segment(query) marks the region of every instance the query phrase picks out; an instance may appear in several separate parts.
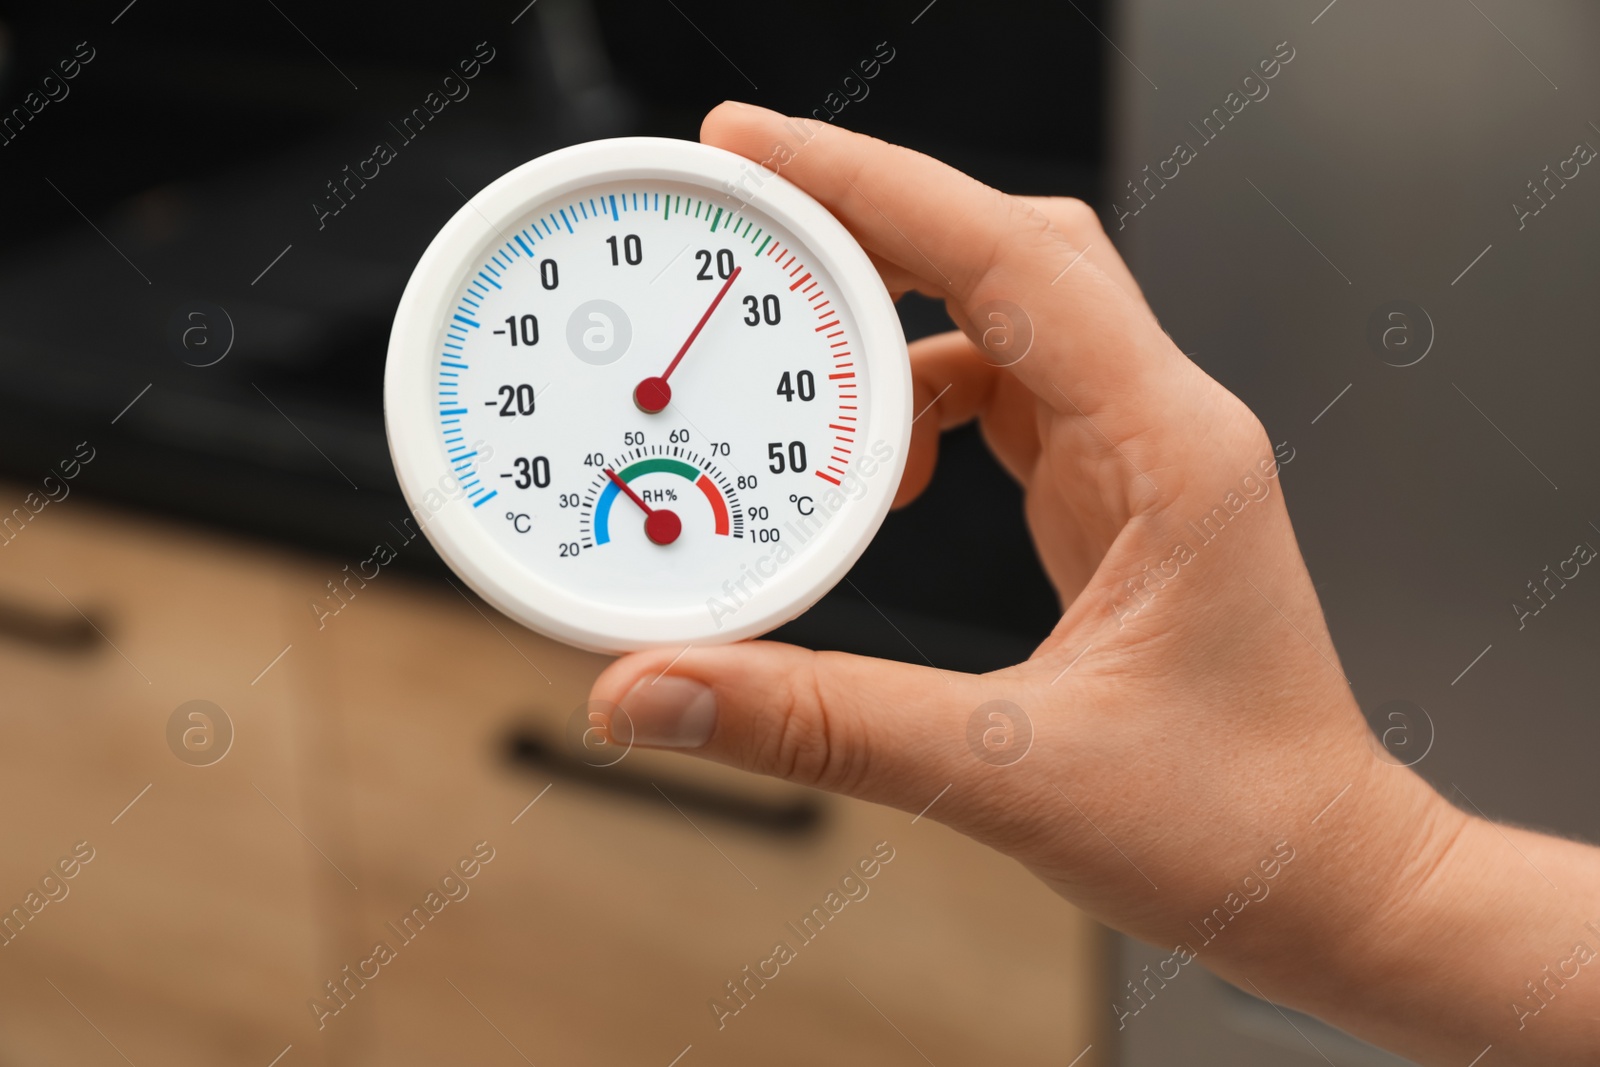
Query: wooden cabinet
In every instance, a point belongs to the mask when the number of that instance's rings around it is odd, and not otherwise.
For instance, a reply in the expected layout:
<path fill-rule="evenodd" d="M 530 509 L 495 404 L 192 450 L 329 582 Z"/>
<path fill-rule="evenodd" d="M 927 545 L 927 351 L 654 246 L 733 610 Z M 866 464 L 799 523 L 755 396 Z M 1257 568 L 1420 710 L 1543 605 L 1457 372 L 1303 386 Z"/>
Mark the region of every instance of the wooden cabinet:
<path fill-rule="evenodd" d="M 536 637 L 444 582 L 418 583 L 391 572 L 349 587 L 336 615 L 325 583 L 345 578 L 345 562 L 299 557 L 70 500 L 51 506 L 0 552 L 0 602 L 8 612 L 0 653 L 5 688 L 0 799 L 9 815 L 0 871 L 0 900 L 20 902 L 55 860 L 86 839 L 96 854 L 0 953 L 0 1061 L 121 1062 L 179 1064 L 281 1064 L 592 1063 L 673 1064 L 955 1063 L 1067 1064 L 1093 1041 L 1082 1067 L 1098 1062 L 1106 1012 L 1097 928 L 1015 865 L 925 818 L 806 791 L 672 754 L 636 751 L 603 772 L 575 764 L 562 742 L 603 660 Z M 168 719 L 181 703 L 212 700 L 234 724 L 232 748 L 209 767 L 183 763 L 168 746 Z M 850 881 L 851 899 L 804 941 L 800 923 L 873 850 L 892 855 L 871 880 Z M 745 811 L 813 811 L 810 830 L 740 815 Z M 517 740 L 542 745 L 556 763 L 515 758 Z"/>
<path fill-rule="evenodd" d="M 50 867 L 81 841 L 95 854 L 66 884 L 67 896 L 46 905 L 0 951 L 0 1062 L 121 1063 L 113 1045 L 136 1064 L 267 1063 L 287 1045 L 304 1009 L 299 1002 L 319 965 L 328 923 L 318 858 L 289 820 L 317 839 L 337 820 L 309 810 L 303 798 L 308 782 L 299 732 L 308 710 L 288 686 L 249 683 L 283 646 L 292 588 L 310 572 L 278 555 L 100 509 L 75 495 L 46 508 L 0 550 L 0 600 L 7 620 L 0 637 L 0 810 L 5 812 L 0 868 L 0 907 L 21 905 Z M 167 746 L 168 719 L 179 705 L 198 698 L 221 705 L 234 726 L 234 742 L 220 762 L 202 768 L 181 762 Z M 307 1045 L 302 1063 L 332 1062 L 323 1050 Z M 24 490 L 4 485 L 5 498 L 22 499 Z"/>

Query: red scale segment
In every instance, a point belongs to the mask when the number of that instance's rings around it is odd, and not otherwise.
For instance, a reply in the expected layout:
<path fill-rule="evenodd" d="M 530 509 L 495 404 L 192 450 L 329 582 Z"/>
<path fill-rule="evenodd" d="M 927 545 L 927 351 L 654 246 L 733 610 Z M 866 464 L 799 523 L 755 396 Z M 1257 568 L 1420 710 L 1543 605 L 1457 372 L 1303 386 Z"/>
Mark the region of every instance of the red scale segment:
<path fill-rule="evenodd" d="M 789 286 L 790 290 L 812 293 L 807 302 L 815 305 L 819 319 L 826 319 L 813 332 L 833 331 L 825 334 L 830 349 L 845 349 L 832 353 L 837 368 L 852 368 L 854 362 L 838 362 L 850 358 L 847 339 L 834 340 L 843 337 L 841 324 L 827 299 L 816 302 L 826 294 L 807 271 Z M 819 470 L 814 471 L 817 477 L 836 486 L 840 485 L 853 450 L 845 446 L 853 442 L 854 428 L 840 423 L 857 421 L 857 417 L 844 412 L 858 410 L 857 405 L 840 402 L 837 423 L 830 423 L 829 428 L 840 432 L 834 439 L 844 444 L 834 445 L 828 469 L 832 474 Z M 800 275 L 804 268 L 793 253 L 786 253 L 775 241 L 768 256 L 772 258 L 780 270 L 787 270 L 791 278 Z M 841 381 L 840 389 L 853 388 L 855 375 L 852 369 L 829 375 L 830 380 Z M 840 401 L 858 399 L 856 394 L 840 392 Z"/>

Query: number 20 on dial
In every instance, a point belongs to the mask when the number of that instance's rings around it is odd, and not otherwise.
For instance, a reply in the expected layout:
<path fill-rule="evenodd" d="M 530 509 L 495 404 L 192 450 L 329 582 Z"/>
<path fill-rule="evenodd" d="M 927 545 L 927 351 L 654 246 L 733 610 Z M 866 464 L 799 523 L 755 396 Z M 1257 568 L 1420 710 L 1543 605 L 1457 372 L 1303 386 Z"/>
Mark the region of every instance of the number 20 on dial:
<path fill-rule="evenodd" d="M 518 621 L 567 643 L 604 651 L 737 640 L 760 634 L 798 615 L 841 579 L 878 530 L 899 482 L 910 428 L 910 385 L 905 342 L 890 298 L 864 252 L 824 208 L 786 180 L 730 153 L 685 141 L 625 137 L 558 150 L 520 167 L 486 187 L 446 224 L 421 258 L 401 299 L 388 350 L 384 405 L 392 455 L 408 503 L 440 556 L 481 596 Z"/>

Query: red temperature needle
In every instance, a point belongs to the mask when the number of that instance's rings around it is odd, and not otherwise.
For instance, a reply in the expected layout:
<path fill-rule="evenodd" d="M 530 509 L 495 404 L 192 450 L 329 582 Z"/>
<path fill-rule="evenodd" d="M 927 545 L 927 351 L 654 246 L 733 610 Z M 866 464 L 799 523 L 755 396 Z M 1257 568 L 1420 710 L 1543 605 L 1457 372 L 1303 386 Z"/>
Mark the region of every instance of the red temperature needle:
<path fill-rule="evenodd" d="M 680 536 L 682 528 L 681 520 L 673 511 L 665 509 L 652 509 L 637 492 L 632 489 L 612 468 L 606 468 L 604 473 L 616 486 L 645 512 L 645 532 L 650 541 L 658 545 L 667 545 L 672 543 Z"/>
<path fill-rule="evenodd" d="M 637 385 L 633 394 L 636 405 L 644 412 L 653 414 L 663 411 L 671 400 L 671 390 L 667 380 L 679 364 L 741 272 L 743 267 L 735 267 L 671 362 L 660 376 L 646 378 Z"/>

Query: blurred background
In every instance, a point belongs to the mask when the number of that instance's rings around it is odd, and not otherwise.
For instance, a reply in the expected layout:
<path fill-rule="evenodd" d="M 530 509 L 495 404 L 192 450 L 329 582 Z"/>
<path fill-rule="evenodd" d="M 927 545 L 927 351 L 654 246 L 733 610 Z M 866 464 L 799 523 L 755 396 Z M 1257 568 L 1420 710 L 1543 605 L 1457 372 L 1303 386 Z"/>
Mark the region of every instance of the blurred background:
<path fill-rule="evenodd" d="M 1594 396 L 1600 177 L 1565 161 L 1600 139 L 1600 13 L 1584 2 L 1203 0 L 755 5 L 697 0 L 463 0 L 443 10 L 276 1 L 230 6 L 118 0 L 0 10 L 0 520 L 0 711 L 4 832 L 0 906 L 28 912 L 0 946 L 0 1062 L 646 1063 L 1391 1064 L 1399 1061 L 1193 972 L 1117 1029 L 1125 982 L 1165 953 L 1109 937 L 1018 869 L 932 822 L 643 752 L 597 767 L 570 744 L 600 659 L 540 640 L 471 598 L 419 538 L 330 620 L 312 606 L 406 516 L 383 438 L 380 382 L 389 323 L 407 276 L 434 232 L 478 189 L 529 157 L 578 141 L 630 133 L 694 138 L 704 111 L 730 97 L 798 114 L 825 113 L 860 59 L 894 55 L 835 122 L 925 151 L 1009 192 L 1076 195 L 1094 204 L 1173 338 L 1295 450 L 1282 482 L 1349 677 L 1384 746 L 1467 807 L 1572 834 L 1600 834 L 1595 639 L 1600 597 L 1580 576 L 1544 603 L 1529 590 L 1582 542 L 1600 544 Z M 950 433 L 930 492 L 890 520 L 845 584 L 779 637 L 974 672 L 1025 658 L 1060 612 L 1033 557 L 1016 490 L 969 429 Z M 894 852 L 865 899 L 720 1029 L 708 1006 L 880 841 Z M 471 87 L 334 217 L 312 205 L 481 41 L 494 51 Z M 412 942 L 387 932 L 466 856 L 482 868 Z M 95 857 L 34 911 L 39 880 L 84 841 Z M 908 337 L 949 328 L 941 306 L 912 296 L 901 306 Z M 362 963 L 384 938 L 401 945 L 375 979 Z"/>

